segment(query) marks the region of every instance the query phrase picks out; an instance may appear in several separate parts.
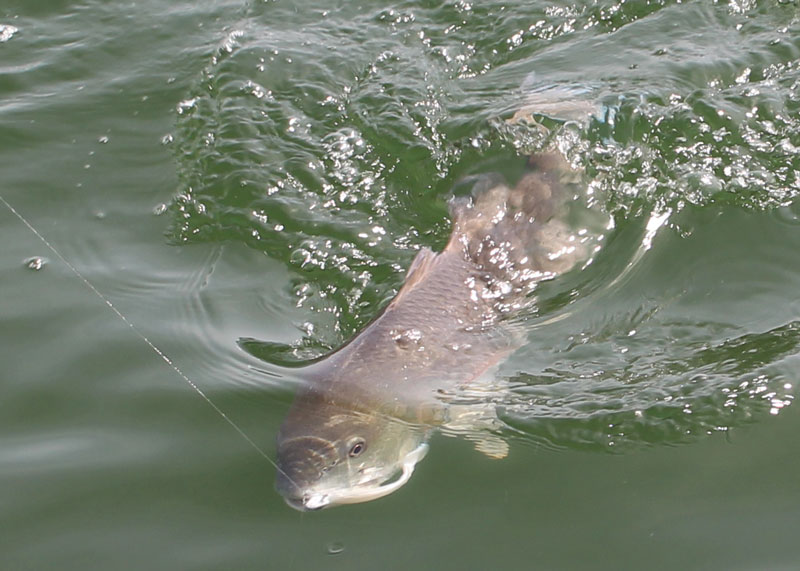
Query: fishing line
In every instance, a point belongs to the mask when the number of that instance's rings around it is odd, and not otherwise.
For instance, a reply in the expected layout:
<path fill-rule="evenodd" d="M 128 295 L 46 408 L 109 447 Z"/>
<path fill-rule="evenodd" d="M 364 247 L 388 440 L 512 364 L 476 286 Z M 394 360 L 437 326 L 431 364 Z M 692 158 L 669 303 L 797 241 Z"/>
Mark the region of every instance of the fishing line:
<path fill-rule="evenodd" d="M 42 235 L 28 220 L 0 195 L 0 200 L 11 213 L 15 216 L 59 259 L 64 263 L 79 280 L 104 302 L 107 307 L 120 319 L 153 351 L 170 367 L 218 414 L 249 444 L 276 469 L 285 475 L 289 480 L 293 481 L 262 448 L 261 448 L 217 405 L 161 350 L 152 342 L 124 315 L 113 305 L 109 298 L 102 293 Z"/>

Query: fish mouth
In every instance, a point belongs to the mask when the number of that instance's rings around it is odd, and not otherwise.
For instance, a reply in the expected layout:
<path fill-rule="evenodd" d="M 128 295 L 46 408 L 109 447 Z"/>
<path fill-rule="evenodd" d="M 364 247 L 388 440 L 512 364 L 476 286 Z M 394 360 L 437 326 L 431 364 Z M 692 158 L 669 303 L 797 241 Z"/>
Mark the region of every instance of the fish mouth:
<path fill-rule="evenodd" d="M 300 496 L 285 497 L 286 503 L 291 507 L 300 511 L 315 511 L 331 506 L 360 503 L 378 499 L 392 493 L 407 483 L 414 471 L 416 463 L 423 459 L 427 452 L 429 447 L 427 443 L 422 443 L 406 455 L 403 461 L 400 474 L 398 478 L 389 477 L 377 485 L 372 485 L 372 482 L 362 483 L 350 488 L 335 489 L 326 491 L 316 491 L 310 490 Z"/>
<path fill-rule="evenodd" d="M 286 504 L 296 510 L 304 512 L 309 511 L 317 511 L 323 508 L 325 506 L 321 505 L 316 507 L 312 507 L 314 504 L 309 505 L 310 496 L 304 496 L 302 497 L 284 497 Z"/>

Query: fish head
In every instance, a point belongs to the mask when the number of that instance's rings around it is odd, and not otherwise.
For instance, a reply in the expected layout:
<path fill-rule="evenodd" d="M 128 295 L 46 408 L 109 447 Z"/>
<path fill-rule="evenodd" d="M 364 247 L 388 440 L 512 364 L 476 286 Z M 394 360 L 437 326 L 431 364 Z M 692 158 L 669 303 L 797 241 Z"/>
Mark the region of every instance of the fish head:
<path fill-rule="evenodd" d="M 286 419 L 278 436 L 276 488 L 290 506 L 301 511 L 314 510 L 337 505 L 365 502 L 382 497 L 398 489 L 408 481 L 417 462 L 421 460 L 427 451 L 427 431 L 423 428 L 383 414 L 350 410 L 337 406 L 309 406 L 296 402 Z"/>

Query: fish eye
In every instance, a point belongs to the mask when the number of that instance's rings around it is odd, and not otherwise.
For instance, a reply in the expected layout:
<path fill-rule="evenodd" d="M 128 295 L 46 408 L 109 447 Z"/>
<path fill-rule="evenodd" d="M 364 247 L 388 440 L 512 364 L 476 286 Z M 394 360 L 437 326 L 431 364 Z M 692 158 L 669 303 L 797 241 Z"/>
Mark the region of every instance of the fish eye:
<path fill-rule="evenodd" d="M 349 453 L 349 457 L 356 457 L 364 451 L 366 447 L 366 443 L 362 440 L 357 440 L 351 447 Z"/>

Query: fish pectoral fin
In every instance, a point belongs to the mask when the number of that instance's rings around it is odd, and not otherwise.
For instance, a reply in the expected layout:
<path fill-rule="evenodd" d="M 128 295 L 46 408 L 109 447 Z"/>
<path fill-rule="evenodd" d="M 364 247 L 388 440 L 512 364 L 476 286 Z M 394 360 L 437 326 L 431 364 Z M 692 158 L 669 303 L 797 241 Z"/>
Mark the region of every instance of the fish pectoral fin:
<path fill-rule="evenodd" d="M 474 443 L 475 449 L 492 459 L 502 459 L 508 456 L 509 446 L 507 442 L 500 436 L 489 433 L 473 436 L 474 437 L 467 436 L 467 438 Z"/>
<path fill-rule="evenodd" d="M 473 405 L 450 405 L 449 412 L 450 420 L 442 426 L 443 433 L 454 436 L 461 436 L 473 443 L 476 450 L 493 459 L 501 459 L 507 457 L 509 450 L 509 445 L 502 437 L 493 432 L 506 426 L 504 422 L 497 417 L 496 408 L 493 404 L 477 404 Z"/>
<path fill-rule="evenodd" d="M 454 437 L 462 437 L 473 444 L 475 449 L 492 459 L 502 459 L 508 456 L 509 450 L 509 446 L 505 439 L 498 435 L 485 430 L 473 429 L 468 430 L 456 428 L 448 428 L 443 434 Z"/>

